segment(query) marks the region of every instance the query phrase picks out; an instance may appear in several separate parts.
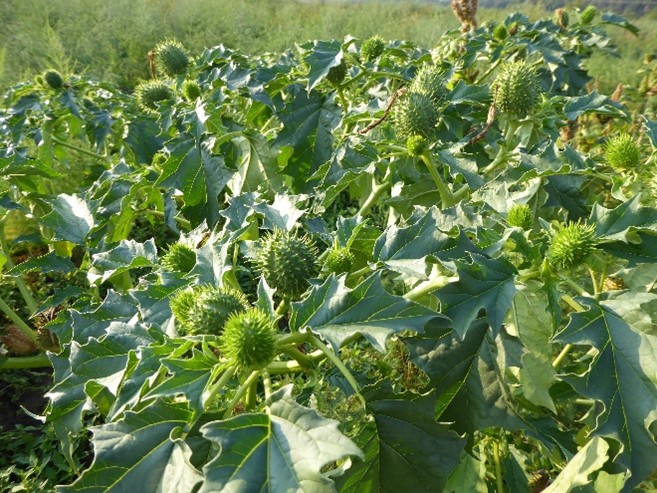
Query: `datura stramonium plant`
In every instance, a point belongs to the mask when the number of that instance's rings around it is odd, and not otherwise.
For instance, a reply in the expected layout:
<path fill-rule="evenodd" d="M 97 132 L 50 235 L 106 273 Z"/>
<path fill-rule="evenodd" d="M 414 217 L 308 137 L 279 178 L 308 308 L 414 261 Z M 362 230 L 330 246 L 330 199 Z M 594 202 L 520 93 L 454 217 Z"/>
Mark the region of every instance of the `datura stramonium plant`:
<path fill-rule="evenodd" d="M 403 139 L 407 139 L 412 136 L 418 135 L 427 138 L 433 137 L 439 118 L 439 106 L 445 97 L 446 93 L 444 77 L 437 67 L 429 65 L 421 67 L 403 95 L 396 101 L 391 114 L 393 125 L 398 136 Z"/>
<path fill-rule="evenodd" d="M 178 331 L 181 335 L 220 335 L 229 316 L 235 313 L 243 312 L 249 308 L 249 304 L 244 294 L 234 289 L 209 286 L 196 286 L 179 291 L 170 301 L 170 306 L 175 318 Z"/>
<path fill-rule="evenodd" d="M 44 72 L 42 76 L 43 80 L 47 86 L 53 89 L 58 90 L 62 89 L 64 85 L 64 81 L 61 73 L 53 69 L 49 69 Z"/>
<path fill-rule="evenodd" d="M 182 87 L 181 91 L 184 98 L 188 101 L 193 102 L 201 96 L 201 89 L 199 83 L 195 80 L 189 79 L 184 81 Z"/>
<path fill-rule="evenodd" d="M 525 230 L 531 229 L 533 222 L 533 214 L 530 206 L 526 204 L 516 204 L 511 207 L 508 213 L 507 220 L 509 225 L 512 226 L 521 228 Z"/>
<path fill-rule="evenodd" d="M 360 52 L 362 57 L 365 61 L 372 62 L 376 60 L 384 51 L 385 47 L 385 43 L 382 37 L 376 35 L 369 38 L 363 42 Z"/>
<path fill-rule="evenodd" d="M 190 62 L 190 58 L 188 52 L 181 43 L 175 40 L 166 40 L 158 44 L 153 50 L 154 60 L 158 71 L 170 77 L 185 74 L 189 68 Z"/>
<path fill-rule="evenodd" d="M 504 66 L 496 78 L 493 85 L 494 99 L 494 105 L 497 112 L 515 118 L 521 119 L 526 117 L 536 105 L 540 99 L 541 90 L 536 69 L 532 67 L 523 61 L 509 63 Z"/>
<path fill-rule="evenodd" d="M 263 275 L 269 286 L 276 289 L 279 295 L 285 298 L 296 298 L 306 291 L 310 286 L 310 279 L 318 274 L 317 249 L 311 239 L 306 236 L 298 237 L 295 234 L 277 229 L 259 240 L 254 260 L 257 271 Z"/>
<path fill-rule="evenodd" d="M 607 164 L 618 170 L 634 170 L 638 171 L 641 159 L 641 152 L 639 146 L 629 134 L 621 134 L 611 138 L 608 142 L 605 149 L 605 157 Z"/>
<path fill-rule="evenodd" d="M 554 266 L 561 269 L 568 270 L 583 264 L 594 251 L 598 243 L 595 233 L 595 229 L 593 225 L 589 225 L 578 222 L 572 222 L 567 225 L 560 228 L 551 239 L 548 251 L 547 257 L 550 263 Z"/>
<path fill-rule="evenodd" d="M 335 244 L 329 251 L 324 261 L 324 270 L 329 273 L 337 274 L 337 275 L 350 272 L 352 268 L 354 260 L 354 256 L 348 247 L 340 247 Z"/>
<path fill-rule="evenodd" d="M 327 80 L 332 84 L 337 86 L 341 84 L 346 77 L 347 73 L 347 65 L 344 59 L 336 66 L 330 68 L 326 76 Z"/>
<path fill-rule="evenodd" d="M 156 113 L 158 108 L 158 103 L 175 100 L 175 96 L 174 92 L 167 82 L 159 80 L 152 80 L 140 83 L 135 90 L 136 99 L 139 106 L 145 113 Z"/>
<path fill-rule="evenodd" d="M 276 338 L 277 332 L 274 323 L 269 316 L 258 308 L 251 308 L 247 310 L 231 315 L 226 322 L 219 346 L 223 355 L 228 361 L 230 365 L 244 371 L 250 371 L 262 369 L 272 362 L 276 355 Z"/>

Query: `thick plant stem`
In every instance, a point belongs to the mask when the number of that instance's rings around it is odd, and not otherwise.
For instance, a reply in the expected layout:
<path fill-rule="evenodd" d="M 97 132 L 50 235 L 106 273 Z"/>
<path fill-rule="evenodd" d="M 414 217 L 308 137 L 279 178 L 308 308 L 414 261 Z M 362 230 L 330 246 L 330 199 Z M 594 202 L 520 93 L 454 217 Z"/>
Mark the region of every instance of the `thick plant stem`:
<path fill-rule="evenodd" d="M 30 313 L 36 312 L 38 306 L 34 299 L 30 290 L 21 276 L 20 275 L 13 278 L 23 298 Z M 4 224 L 0 224 L 0 247 L 6 258 L 6 264 L 9 270 L 15 266 L 12 260 L 9 252 L 9 248 L 4 233 Z"/>
<path fill-rule="evenodd" d="M 217 381 L 208 390 L 203 393 L 203 399 L 205 403 L 204 407 L 206 410 L 209 408 L 210 404 L 214 402 L 218 393 L 223 387 L 233 376 L 236 370 L 232 367 L 230 367 L 225 370 Z"/>
<path fill-rule="evenodd" d="M 458 277 L 439 276 L 435 278 L 421 283 L 403 296 L 405 298 L 412 301 L 416 301 L 426 295 L 434 291 L 443 287 L 449 283 L 457 281 Z"/>
<path fill-rule="evenodd" d="M 558 276 L 560 280 L 573 289 L 578 295 L 583 296 L 589 297 L 591 296 L 583 287 L 578 284 L 565 274 L 561 273 Z"/>
<path fill-rule="evenodd" d="M 562 350 L 552 363 L 552 367 L 556 369 L 557 368 L 558 368 L 573 348 L 573 344 L 566 344 Z"/>
<path fill-rule="evenodd" d="M 371 192 L 363 204 L 360 208 L 357 214 L 359 216 L 364 216 L 369 212 L 371 208 L 385 191 L 390 187 L 390 182 L 386 180 L 382 183 L 374 186 Z"/>
<path fill-rule="evenodd" d="M 349 107 L 348 103 L 343 91 L 342 87 L 338 86 L 337 88 L 337 92 L 342 108 L 343 113 L 346 115 L 348 111 Z"/>
<path fill-rule="evenodd" d="M 293 361 L 275 362 L 271 363 L 267 367 L 267 371 L 272 375 L 289 374 L 293 374 L 302 373 L 306 370 L 297 361 L 291 360 Z"/>
<path fill-rule="evenodd" d="M 3 364 L 0 359 L 0 370 L 5 369 L 25 369 L 38 368 L 51 367 L 52 365 L 49 359 L 45 353 L 34 355 L 35 356 L 17 357 L 10 357 L 5 360 Z"/>
<path fill-rule="evenodd" d="M 362 268 L 357 271 L 348 274 L 346 280 L 348 283 L 357 279 L 364 275 L 374 272 L 370 266 L 367 266 Z"/>
<path fill-rule="evenodd" d="M 244 395 L 248 390 L 252 384 L 254 384 L 261 373 L 261 370 L 254 370 L 249 376 L 245 382 L 240 386 L 233 398 L 230 402 L 222 419 L 226 419 L 230 418 L 235 408 Z"/>
<path fill-rule="evenodd" d="M 271 398 L 272 390 L 272 385 L 270 376 L 269 372 L 265 369 L 262 374 L 265 397 L 265 402 L 269 411 L 269 402 Z"/>
<path fill-rule="evenodd" d="M 30 327 L 27 324 L 10 306 L 6 304 L 4 300 L 0 297 L 0 309 L 21 331 L 30 341 L 36 345 L 38 345 L 38 337 L 35 331 Z"/>
<path fill-rule="evenodd" d="M 493 443 L 493 456 L 495 469 L 497 489 L 497 493 L 503 493 L 505 492 L 503 480 L 502 466 L 501 462 L 499 445 L 496 439 Z"/>
<path fill-rule="evenodd" d="M 56 137 L 52 136 L 52 141 L 59 145 L 70 149 L 93 158 L 104 161 L 111 164 L 111 160 L 108 157 L 83 148 L 77 146 L 69 143 Z"/>
<path fill-rule="evenodd" d="M 420 157 L 423 162 L 426 166 L 434 181 L 441 200 L 441 209 L 446 209 L 457 203 L 459 199 L 452 193 L 444 182 L 438 171 L 432 156 L 431 152 L 427 150 Z M 461 196 L 463 191 L 458 191 Z"/>
<path fill-rule="evenodd" d="M 313 368 L 315 365 L 315 361 L 311 358 L 306 355 L 293 346 L 289 346 L 281 349 L 281 351 L 299 363 L 303 367 L 309 369 Z"/>
<path fill-rule="evenodd" d="M 335 353 L 320 340 L 315 335 L 311 335 L 309 342 L 324 353 L 327 357 L 338 369 L 343 375 L 351 386 L 357 396 L 363 405 L 364 409 L 366 406 L 366 402 L 363 396 L 361 395 L 359 386 L 355 379 L 349 370 Z"/>
<path fill-rule="evenodd" d="M 256 402 L 257 396 L 257 380 L 255 380 L 248 386 L 245 398 L 244 410 L 249 411 L 256 407 L 257 400 Z"/>

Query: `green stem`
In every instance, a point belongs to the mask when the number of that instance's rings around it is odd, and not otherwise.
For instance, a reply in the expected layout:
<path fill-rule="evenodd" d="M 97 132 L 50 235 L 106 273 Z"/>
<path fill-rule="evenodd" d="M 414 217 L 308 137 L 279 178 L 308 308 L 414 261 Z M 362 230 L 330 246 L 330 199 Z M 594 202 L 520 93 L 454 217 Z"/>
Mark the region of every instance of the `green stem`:
<path fill-rule="evenodd" d="M 552 364 L 553 368 L 558 368 L 573 348 L 573 344 L 566 344 L 559 354 L 554 360 Z"/>
<path fill-rule="evenodd" d="M 226 419 L 230 418 L 236 406 L 242 398 L 249 388 L 256 380 L 260 374 L 262 370 L 254 370 L 249 376 L 245 382 L 239 388 L 233 398 L 230 402 L 222 419 Z"/>
<path fill-rule="evenodd" d="M 255 408 L 257 402 L 256 397 L 257 399 L 257 382 L 255 379 L 249 386 L 246 393 L 245 402 L 245 408 L 244 406 L 245 411 L 249 411 Z"/>
<path fill-rule="evenodd" d="M 589 267 L 588 269 L 592 283 L 593 291 L 593 295 L 595 296 L 599 293 L 598 286 L 598 282 L 595 275 L 595 272 Z"/>
<path fill-rule="evenodd" d="M 293 360 L 292 361 L 278 362 L 274 362 L 267 366 L 266 370 L 272 375 L 287 374 L 302 373 L 306 371 L 297 361 Z"/>
<path fill-rule="evenodd" d="M 502 61 L 504 59 L 501 57 L 492 64 L 490 66 L 487 71 L 482 74 L 474 83 L 475 85 L 479 85 L 485 79 L 497 68 Z"/>
<path fill-rule="evenodd" d="M 507 153 L 506 152 L 506 148 L 504 144 L 500 146 L 500 148 L 496 156 L 492 162 L 481 170 L 483 174 L 487 174 L 492 172 L 502 163 L 506 162 Z"/>
<path fill-rule="evenodd" d="M 377 185 L 375 184 L 372 188 L 370 193 L 361 207 L 357 213 L 357 215 L 362 217 L 369 212 L 371 208 L 376 202 L 380 197 L 391 185 L 390 181 L 386 179 L 387 174 L 383 182 Z M 372 179 L 374 184 L 375 182 L 374 177 Z"/>
<path fill-rule="evenodd" d="M 343 88 L 341 86 L 337 86 L 336 90 L 337 90 L 338 97 L 339 97 L 343 112 L 346 115 L 348 111 L 349 106 L 344 94 Z"/>
<path fill-rule="evenodd" d="M 215 148 L 237 137 L 245 137 L 244 133 L 241 131 L 235 131 L 233 132 L 229 132 L 225 134 L 222 135 L 216 139 L 213 145 Z"/>
<path fill-rule="evenodd" d="M 204 407 L 205 410 L 209 409 L 210 404 L 214 402 L 219 392 L 230 379 L 232 378 L 236 371 L 236 368 L 230 367 L 225 370 L 217 381 L 208 390 L 203 393 Z"/>
<path fill-rule="evenodd" d="M 442 209 L 448 208 L 455 204 L 456 202 L 453 195 L 447 186 L 443 181 L 434 162 L 430 151 L 425 151 L 420 157 L 423 162 L 426 166 L 434 181 L 440 197 Z"/>
<path fill-rule="evenodd" d="M 272 387 L 271 380 L 269 372 L 265 369 L 262 374 L 265 397 L 265 403 L 267 404 L 267 408 L 269 408 L 268 404 L 271 398 L 272 391 Z"/>
<path fill-rule="evenodd" d="M 277 341 L 277 347 L 281 347 L 289 345 L 297 345 L 302 344 L 309 341 L 311 334 L 310 332 L 297 332 L 289 334 L 280 337 Z"/>
<path fill-rule="evenodd" d="M 494 461 L 496 478 L 497 490 L 498 493 L 503 493 L 505 492 L 503 480 L 501 459 L 500 456 L 500 451 L 498 443 L 496 439 L 493 443 L 493 457 Z"/>
<path fill-rule="evenodd" d="M 0 297 L 0 309 L 21 331 L 30 341 L 36 345 L 38 345 L 38 335 L 8 304 Z"/>
<path fill-rule="evenodd" d="M 13 277 L 13 278 L 23 298 L 30 313 L 36 312 L 38 306 L 32 295 L 31 291 L 27 286 L 21 275 Z M 0 226 L 0 247 L 6 258 L 5 262 L 8 269 L 9 270 L 16 266 L 12 261 L 8 244 L 4 232 L 4 222 Z"/>
<path fill-rule="evenodd" d="M 578 302 L 568 295 L 562 294 L 561 299 L 574 309 L 577 312 L 583 312 L 587 310 L 579 303 Z"/>
<path fill-rule="evenodd" d="M 165 213 L 160 211 L 148 209 L 143 209 L 145 210 L 138 211 L 144 214 L 150 214 L 159 218 L 165 219 Z M 191 230 L 192 228 L 191 222 L 184 218 L 176 216 L 174 219 L 182 226 L 187 230 Z"/>
<path fill-rule="evenodd" d="M 289 302 L 287 298 L 283 298 L 276 310 L 276 313 L 277 317 L 281 317 L 288 311 L 289 307 Z"/>
<path fill-rule="evenodd" d="M 69 143 L 56 137 L 52 136 L 52 141 L 59 145 L 70 149 L 80 153 L 111 164 L 111 160 L 107 156 L 101 155 L 92 151 L 85 149 Z"/>
<path fill-rule="evenodd" d="M 415 301 L 432 292 L 443 287 L 451 282 L 457 281 L 458 277 L 439 276 L 419 284 L 410 291 L 406 293 L 403 297 L 411 301 Z"/>
<path fill-rule="evenodd" d="M 348 274 L 346 279 L 347 283 L 359 278 L 364 275 L 366 275 L 374 271 L 372 269 L 370 266 L 366 266 L 356 271 Z"/>
<path fill-rule="evenodd" d="M 315 336 L 311 334 L 309 342 L 324 353 L 327 357 L 338 369 L 346 379 L 363 405 L 366 409 L 366 402 L 363 396 L 361 395 L 359 386 L 355 379 L 349 370 L 335 353 L 320 340 Z"/>
<path fill-rule="evenodd" d="M 309 369 L 315 367 L 315 363 L 313 360 L 293 346 L 290 346 L 279 349 L 284 353 L 299 363 L 303 367 Z"/>
<path fill-rule="evenodd" d="M 5 360 L 3 364 L 1 359 L 0 362 L 0 369 L 23 369 L 38 368 L 51 367 L 52 365 L 49 359 L 45 353 L 34 355 L 35 356 L 17 357 L 10 357 Z"/>
<path fill-rule="evenodd" d="M 591 295 L 581 286 L 566 275 L 562 273 L 558 274 L 559 279 L 574 290 L 578 295 L 590 297 Z"/>

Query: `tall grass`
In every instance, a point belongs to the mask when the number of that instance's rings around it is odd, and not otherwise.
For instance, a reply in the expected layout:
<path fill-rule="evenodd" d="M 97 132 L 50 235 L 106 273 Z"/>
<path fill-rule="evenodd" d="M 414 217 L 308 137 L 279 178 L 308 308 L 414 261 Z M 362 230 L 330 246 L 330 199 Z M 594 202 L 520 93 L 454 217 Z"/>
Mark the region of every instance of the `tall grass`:
<path fill-rule="evenodd" d="M 65 72 L 86 72 L 98 78 L 114 82 L 129 90 L 140 79 L 148 77 L 147 52 L 159 41 L 165 38 L 178 38 L 194 53 L 198 53 L 205 47 L 223 44 L 250 53 L 285 50 L 309 39 L 343 38 L 347 33 L 363 39 L 377 33 L 388 39 L 406 39 L 430 47 L 443 32 L 459 27 L 456 20 L 448 7 L 429 4 L 376 0 L 360 3 L 350 3 L 313 0 L 77 0 L 1 0 L 0 16 L 3 20 L 0 39 L 0 88 L 32 76 L 50 66 Z M 637 58 L 635 53 L 657 27 L 657 20 L 645 20 L 644 39 L 621 39 L 629 48 L 623 53 Z M 516 7 L 534 18 L 544 13 L 538 2 L 524 2 Z M 478 14 L 481 21 L 503 18 L 509 11 L 483 10 Z M 625 76 L 636 67 L 619 66 L 618 72 L 609 74 L 611 78 Z M 593 65 L 603 77 L 611 66 Z"/>

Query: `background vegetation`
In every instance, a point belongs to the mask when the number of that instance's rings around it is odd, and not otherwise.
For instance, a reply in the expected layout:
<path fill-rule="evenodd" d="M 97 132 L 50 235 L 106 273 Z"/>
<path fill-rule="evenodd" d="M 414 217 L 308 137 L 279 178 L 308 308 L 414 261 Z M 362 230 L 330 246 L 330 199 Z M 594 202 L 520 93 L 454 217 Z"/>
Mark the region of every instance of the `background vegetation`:
<path fill-rule="evenodd" d="M 189 0 L 184 2 L 169 0 L 4 0 L 0 4 L 0 17 L 4 21 L 0 33 L 0 89 L 29 78 L 47 68 L 54 67 L 65 73 L 84 73 L 129 89 L 148 76 L 147 52 L 164 37 L 176 37 L 193 52 L 201 52 L 203 48 L 223 44 L 247 53 L 278 52 L 310 39 L 342 39 L 346 34 L 364 39 L 377 33 L 388 39 L 404 39 L 429 47 L 446 31 L 459 26 L 449 6 L 426 3 L 372 0 L 358 3 L 279 0 Z M 632 21 L 642 30 L 637 36 L 611 28 L 622 56 L 611 63 L 602 56 L 594 57 L 589 68 L 593 76 L 599 79 L 603 89 L 612 89 L 620 82 L 631 85 L 638 84 L 642 58 L 645 52 L 657 52 L 657 11 Z M 504 9 L 480 8 L 477 19 L 481 22 L 502 20 L 509 12 L 519 11 L 534 19 L 546 14 L 543 2 L 520 2 L 511 4 Z"/>

